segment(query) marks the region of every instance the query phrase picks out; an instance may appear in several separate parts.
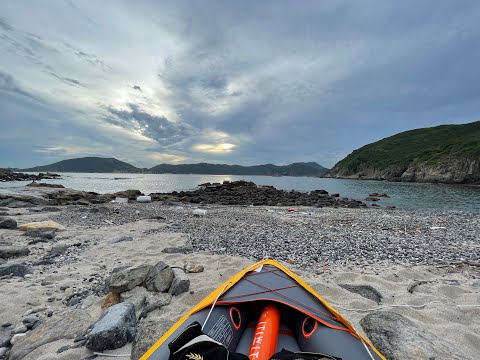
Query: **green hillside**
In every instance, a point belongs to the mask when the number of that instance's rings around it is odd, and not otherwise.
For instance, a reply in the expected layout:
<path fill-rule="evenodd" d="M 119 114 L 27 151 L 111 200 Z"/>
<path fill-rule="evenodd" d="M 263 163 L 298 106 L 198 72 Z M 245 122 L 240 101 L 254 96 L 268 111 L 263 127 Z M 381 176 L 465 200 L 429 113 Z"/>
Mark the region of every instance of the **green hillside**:
<path fill-rule="evenodd" d="M 406 131 L 364 146 L 356 150 L 335 165 L 329 173 L 330 177 L 341 177 L 382 178 L 386 179 L 399 177 L 413 167 L 422 168 L 422 171 L 449 171 L 447 164 L 453 169 L 460 171 L 459 166 L 464 170 L 467 177 L 473 170 L 473 176 L 480 160 L 480 121 L 459 125 L 447 125 Z"/>
<path fill-rule="evenodd" d="M 228 175 L 257 175 L 290 176 L 322 176 L 329 170 L 314 162 L 301 162 L 283 166 L 278 166 L 272 164 L 249 166 L 204 163 L 192 164 L 161 164 L 149 169 L 140 169 L 132 165 L 113 158 L 86 157 L 81 158 L 65 160 L 48 165 L 35 167 L 21 170 L 31 172 L 74 172 L 97 173 L 150 173 L 161 174 L 165 173 L 178 174 L 205 174 Z"/>
<path fill-rule="evenodd" d="M 295 163 L 283 166 L 279 166 L 271 164 L 248 166 L 203 163 L 193 164 L 181 164 L 177 165 L 163 164 L 158 165 L 150 169 L 150 172 L 155 173 L 194 174 L 231 175 L 251 175 L 296 176 L 322 176 L 329 170 L 314 162 L 310 162 L 308 163 Z"/>
<path fill-rule="evenodd" d="M 35 167 L 27 169 L 22 169 L 22 171 L 37 172 L 77 172 L 100 173 L 135 173 L 142 172 L 142 170 L 132 165 L 113 158 L 86 157 L 82 158 L 70 159 L 61 161 L 48 165 Z"/>

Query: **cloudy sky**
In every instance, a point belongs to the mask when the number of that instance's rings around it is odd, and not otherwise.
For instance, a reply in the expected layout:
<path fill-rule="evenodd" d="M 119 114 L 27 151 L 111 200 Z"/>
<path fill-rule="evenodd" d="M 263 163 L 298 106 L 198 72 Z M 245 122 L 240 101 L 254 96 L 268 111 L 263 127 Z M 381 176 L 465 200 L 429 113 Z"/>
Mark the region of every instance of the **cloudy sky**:
<path fill-rule="evenodd" d="M 149 1 L 61 0 L 31 1 L 16 0 L 0 2 L 0 166 L 24 167 L 49 163 L 67 158 L 89 156 L 115 157 L 138 166 L 150 166 L 160 163 L 208 162 L 249 164 L 268 163 L 284 164 L 297 161 L 315 161 L 329 168 L 359 146 L 408 129 L 451 123 L 465 123 L 480 119 L 480 2 L 476 0 L 370 1 L 313 0 L 309 1 L 254 0 L 246 1 Z"/>

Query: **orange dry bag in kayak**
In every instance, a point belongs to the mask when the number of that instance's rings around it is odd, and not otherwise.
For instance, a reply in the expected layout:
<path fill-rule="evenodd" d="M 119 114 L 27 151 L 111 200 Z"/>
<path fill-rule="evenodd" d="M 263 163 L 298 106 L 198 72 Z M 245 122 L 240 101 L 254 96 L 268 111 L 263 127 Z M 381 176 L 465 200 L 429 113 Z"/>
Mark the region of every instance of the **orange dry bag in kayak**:
<path fill-rule="evenodd" d="M 276 352 L 276 348 L 280 326 L 280 312 L 276 306 L 272 304 L 268 304 L 263 310 L 259 318 L 248 355 L 250 360 L 267 360 Z"/>

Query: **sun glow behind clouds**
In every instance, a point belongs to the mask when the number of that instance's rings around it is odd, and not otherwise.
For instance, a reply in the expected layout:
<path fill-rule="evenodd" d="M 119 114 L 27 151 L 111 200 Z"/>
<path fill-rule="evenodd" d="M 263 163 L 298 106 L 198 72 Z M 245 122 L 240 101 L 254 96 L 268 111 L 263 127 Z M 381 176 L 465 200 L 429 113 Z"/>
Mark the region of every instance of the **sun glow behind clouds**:
<path fill-rule="evenodd" d="M 188 159 L 186 157 L 173 154 L 163 153 L 153 153 L 148 155 L 149 158 L 153 160 L 161 162 L 174 163 L 180 163 Z"/>
<path fill-rule="evenodd" d="M 194 146 L 193 148 L 198 151 L 202 152 L 213 153 L 228 153 L 232 151 L 235 147 L 236 145 L 228 143 L 222 143 L 218 144 L 199 144 Z"/>

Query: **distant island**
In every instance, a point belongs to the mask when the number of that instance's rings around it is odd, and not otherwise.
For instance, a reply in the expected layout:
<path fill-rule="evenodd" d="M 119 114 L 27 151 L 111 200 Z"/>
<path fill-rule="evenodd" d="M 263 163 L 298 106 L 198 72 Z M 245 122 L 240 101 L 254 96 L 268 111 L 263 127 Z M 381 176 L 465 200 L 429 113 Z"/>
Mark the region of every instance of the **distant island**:
<path fill-rule="evenodd" d="M 459 183 L 472 184 L 480 184 L 480 121 L 459 125 L 444 125 L 407 131 L 364 146 L 356 150 L 335 165 L 325 177 L 417 182 Z"/>
<path fill-rule="evenodd" d="M 34 167 L 20 170 L 27 172 L 74 172 L 97 173 L 124 173 L 183 174 L 227 175 L 254 175 L 277 176 L 311 176 L 322 177 L 328 170 L 328 169 L 314 162 L 300 162 L 282 166 L 270 164 L 250 166 L 233 165 L 204 163 L 192 164 L 180 164 L 176 165 L 168 164 L 161 164 L 148 169 L 142 169 L 114 158 L 88 157 L 64 160 L 48 165 Z"/>

